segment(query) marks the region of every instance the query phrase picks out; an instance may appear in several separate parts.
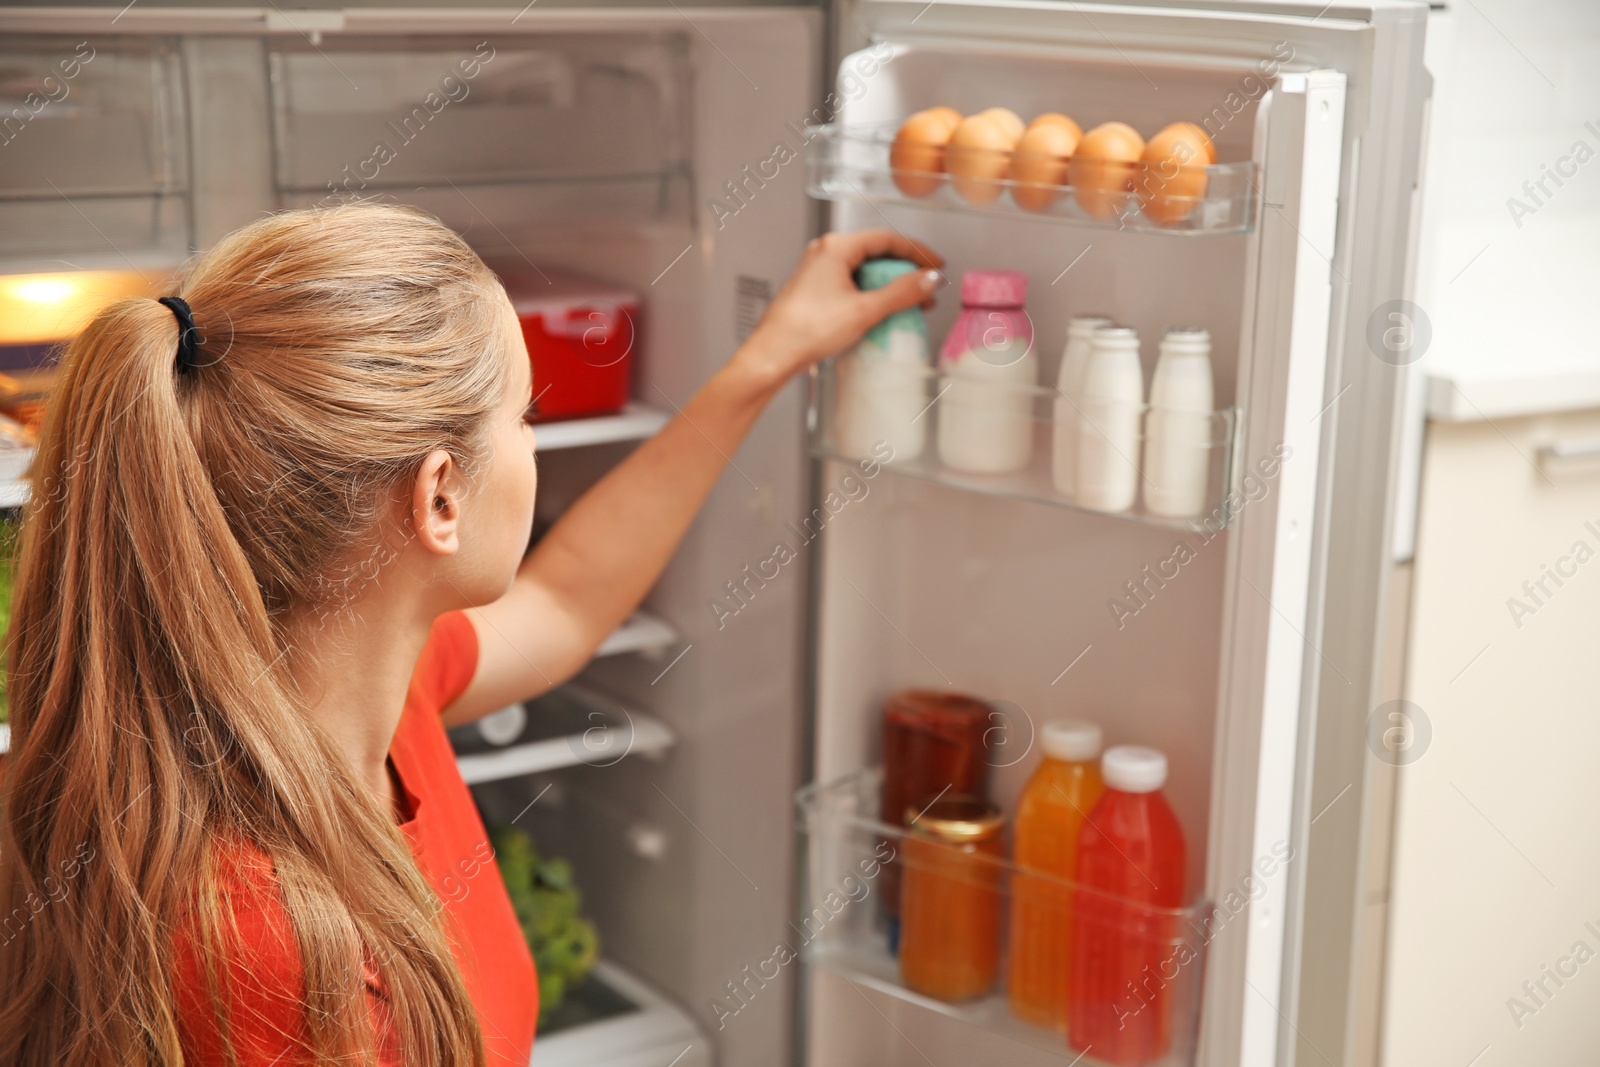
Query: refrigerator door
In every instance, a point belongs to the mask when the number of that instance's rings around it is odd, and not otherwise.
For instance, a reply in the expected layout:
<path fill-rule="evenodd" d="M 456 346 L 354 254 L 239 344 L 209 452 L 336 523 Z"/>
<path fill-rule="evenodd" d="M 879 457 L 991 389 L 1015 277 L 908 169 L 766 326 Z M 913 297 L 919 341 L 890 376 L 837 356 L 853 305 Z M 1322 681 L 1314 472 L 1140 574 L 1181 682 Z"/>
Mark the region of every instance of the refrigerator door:
<path fill-rule="evenodd" d="M 1375 706 L 1400 388 L 1407 364 L 1369 334 L 1407 290 L 1421 116 L 1430 83 L 1420 64 L 1426 7 L 1407 4 L 1052 4 L 872 0 L 835 5 L 837 82 L 829 119 L 841 127 L 889 129 L 916 109 L 945 103 L 967 114 L 993 105 L 1067 111 L 1085 126 L 1121 118 L 1149 134 L 1168 120 L 1200 121 L 1229 158 L 1260 164 L 1253 228 L 1239 236 L 1146 236 L 1066 226 L 990 207 L 984 220 L 878 193 L 855 174 L 857 196 L 833 195 L 832 229 L 890 225 L 940 248 L 955 269 L 1009 266 L 1029 273 L 1034 335 L 1058 347 L 1069 315 L 1100 311 L 1137 326 L 1147 341 L 1171 324 L 1206 324 L 1217 342 L 1217 403 L 1238 409 L 1225 534 L 1189 531 L 1197 561 L 1164 584 L 1148 565 L 1171 553 L 1174 539 L 1102 517 L 971 497 L 909 480 L 877 479 L 878 516 L 842 514 L 826 532 L 817 590 L 817 779 L 826 781 L 877 761 L 877 703 L 893 687 L 944 684 L 1011 701 L 1011 713 L 1099 717 L 1110 739 L 1158 744 L 1174 758 L 1170 794 L 1190 841 L 1192 880 L 1217 907 L 1204 935 L 1209 960 L 1195 1062 L 1218 1065 L 1343 1061 L 1354 970 L 1368 715 Z M 969 1062 L 1054 1063 L 1061 1053 L 981 1021 L 988 1008 L 953 1011 L 860 975 L 810 968 L 806 1062 L 915 1064 L 935 1054 Z M 1033 762 L 995 762 L 990 794 L 1009 807 Z M 823 493 L 852 472 L 831 458 L 820 467 Z M 1041 382 L 1053 383 L 1055 351 L 1044 349 Z M 930 337 L 951 321 L 945 307 L 930 316 Z"/>

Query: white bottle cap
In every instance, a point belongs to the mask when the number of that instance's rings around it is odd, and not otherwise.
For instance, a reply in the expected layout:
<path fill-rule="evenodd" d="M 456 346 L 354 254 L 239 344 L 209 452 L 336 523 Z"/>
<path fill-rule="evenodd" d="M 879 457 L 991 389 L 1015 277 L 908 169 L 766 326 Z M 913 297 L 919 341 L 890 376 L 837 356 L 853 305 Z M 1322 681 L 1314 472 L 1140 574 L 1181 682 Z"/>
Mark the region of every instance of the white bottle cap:
<path fill-rule="evenodd" d="M 1119 745 L 1106 750 L 1102 760 L 1102 773 L 1105 784 L 1111 788 L 1130 793 L 1146 793 L 1160 790 L 1167 778 L 1167 759 L 1162 752 L 1149 747 L 1129 745 Z"/>
<path fill-rule="evenodd" d="M 1073 317 L 1069 322 L 1069 336 L 1089 336 L 1097 327 L 1113 325 L 1113 320 L 1108 317 L 1095 315 L 1079 315 Z"/>
<path fill-rule="evenodd" d="M 1099 756 L 1103 742 L 1102 728 L 1094 723 L 1078 720 L 1057 719 L 1046 722 L 1041 731 L 1041 747 L 1047 758 L 1075 762 L 1088 762 Z"/>

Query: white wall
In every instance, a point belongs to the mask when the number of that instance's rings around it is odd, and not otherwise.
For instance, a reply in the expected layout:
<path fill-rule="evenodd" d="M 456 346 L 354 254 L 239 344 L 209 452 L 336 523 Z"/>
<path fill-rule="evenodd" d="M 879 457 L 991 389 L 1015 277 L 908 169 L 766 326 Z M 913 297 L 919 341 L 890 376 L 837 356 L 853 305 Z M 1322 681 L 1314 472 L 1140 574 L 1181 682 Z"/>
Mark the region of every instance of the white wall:
<path fill-rule="evenodd" d="M 1573 969 L 1576 942 L 1600 951 L 1600 849 L 1600 779 L 1592 770 L 1597 741 L 1595 694 L 1600 688 L 1600 577 L 1581 572 L 1536 601 L 1536 615 L 1511 612 L 1511 598 L 1527 601 L 1521 584 L 1571 560 L 1576 542 L 1600 546 L 1585 522 L 1600 522 L 1600 466 L 1543 463 L 1540 448 L 1600 440 L 1600 415 L 1570 389 L 1511 390 L 1509 382 L 1583 367 L 1600 376 L 1600 351 L 1590 325 L 1600 286 L 1600 4 L 1592 0 L 1453 0 L 1429 55 L 1437 83 L 1415 297 L 1433 338 L 1418 367 L 1452 392 L 1457 420 L 1429 423 L 1424 453 L 1421 390 L 1417 390 L 1414 487 L 1421 485 L 1418 523 L 1397 535 L 1397 557 L 1416 557 L 1405 693 L 1432 725 L 1426 749 L 1399 769 L 1380 1062 L 1563 1066 L 1593 1063 L 1600 1032 L 1600 982 L 1584 968 L 1564 978 L 1546 977 L 1545 967 Z M 1512 394 L 1545 398 L 1516 415 L 1491 406 Z M 1561 165 L 1561 183 L 1538 180 Z"/>
<path fill-rule="evenodd" d="M 1414 296 L 1432 338 L 1414 370 L 1394 543 L 1396 560 L 1412 558 L 1428 374 L 1492 376 L 1600 363 L 1600 353 L 1588 328 L 1590 295 L 1600 290 L 1600 4 L 1593 0 L 1448 0 L 1430 18 L 1427 63 L 1436 81 L 1423 196 L 1423 219 Z M 1581 141 L 1596 155 L 1557 185 L 1547 177 L 1544 193 L 1535 184 Z"/>
<path fill-rule="evenodd" d="M 1459 370 L 1600 359 L 1591 327 L 1593 295 L 1600 290 L 1600 3 L 1590 0 L 1452 0 L 1446 53 L 1441 59 L 1425 195 L 1427 227 L 1419 268 L 1417 298 L 1435 330 L 1423 364 L 1430 369 Z M 1536 184 L 1582 141 L 1594 155 L 1560 186 L 1547 179 L 1548 197 Z M 1507 202 L 1515 198 L 1532 211 L 1514 216 Z"/>

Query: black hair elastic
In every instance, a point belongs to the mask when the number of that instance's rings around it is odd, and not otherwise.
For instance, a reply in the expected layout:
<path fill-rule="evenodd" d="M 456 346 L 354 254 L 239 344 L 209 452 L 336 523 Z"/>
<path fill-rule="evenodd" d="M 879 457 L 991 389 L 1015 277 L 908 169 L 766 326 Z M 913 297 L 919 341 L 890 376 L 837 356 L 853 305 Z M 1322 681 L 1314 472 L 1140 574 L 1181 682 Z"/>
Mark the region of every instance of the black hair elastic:
<path fill-rule="evenodd" d="M 158 302 L 172 310 L 180 325 L 180 334 L 176 362 L 177 371 L 185 373 L 196 364 L 197 348 L 200 339 L 189 304 L 182 298 L 173 296 L 159 298 Z"/>

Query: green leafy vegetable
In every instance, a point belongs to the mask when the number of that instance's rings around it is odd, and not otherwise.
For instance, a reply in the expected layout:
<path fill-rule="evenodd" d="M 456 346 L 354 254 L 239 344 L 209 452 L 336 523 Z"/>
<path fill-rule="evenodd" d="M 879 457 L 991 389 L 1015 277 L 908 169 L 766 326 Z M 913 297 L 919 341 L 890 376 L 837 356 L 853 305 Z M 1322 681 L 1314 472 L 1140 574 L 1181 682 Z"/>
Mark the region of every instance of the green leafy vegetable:
<path fill-rule="evenodd" d="M 581 895 L 573 882 L 570 864 L 559 856 L 541 860 L 529 835 L 516 827 L 495 827 L 490 830 L 491 843 L 517 918 L 535 959 L 540 985 L 541 1027 L 550 1012 L 560 1005 L 568 989 L 584 980 L 598 958 L 598 938 L 593 924 L 581 915 Z"/>

